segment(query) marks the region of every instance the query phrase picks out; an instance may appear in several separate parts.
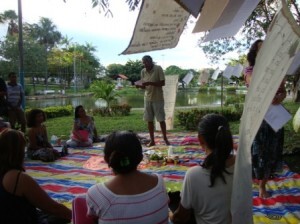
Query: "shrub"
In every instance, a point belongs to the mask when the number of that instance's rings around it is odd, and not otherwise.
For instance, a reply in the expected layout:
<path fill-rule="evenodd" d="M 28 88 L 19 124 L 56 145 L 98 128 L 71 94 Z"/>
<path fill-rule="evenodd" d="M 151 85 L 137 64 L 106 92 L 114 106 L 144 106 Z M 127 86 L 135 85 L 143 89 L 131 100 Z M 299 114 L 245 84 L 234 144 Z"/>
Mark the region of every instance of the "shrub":
<path fill-rule="evenodd" d="M 99 115 L 103 117 L 106 116 L 128 116 L 132 107 L 130 105 L 124 104 L 122 105 L 112 105 L 108 112 L 108 108 L 100 107 L 102 108 L 93 109 L 93 115 Z"/>
<path fill-rule="evenodd" d="M 180 111 L 177 112 L 177 117 L 180 125 L 184 127 L 187 130 L 196 130 L 199 122 L 202 117 L 207 114 L 211 113 L 222 114 L 229 122 L 233 121 L 237 121 L 241 118 L 242 112 L 242 110 L 237 110 L 233 108 L 229 107 L 225 107 L 225 108 L 214 108 L 210 108 L 196 109 Z"/>
<path fill-rule="evenodd" d="M 228 86 L 225 88 L 227 92 L 236 92 L 237 88 L 238 87 L 232 86 Z"/>
<path fill-rule="evenodd" d="M 227 106 L 231 106 L 235 107 L 235 109 L 239 110 L 243 110 L 243 108 L 245 100 L 245 95 L 241 95 L 240 94 L 236 95 L 227 97 L 225 101 L 224 106 L 229 107 Z"/>
<path fill-rule="evenodd" d="M 73 109 L 72 105 L 69 105 L 65 106 L 55 106 L 51 107 L 43 108 L 42 109 L 45 113 L 48 119 L 49 118 L 56 118 L 58 117 L 69 116 L 73 114 Z M 31 109 L 26 109 L 25 113 L 27 114 Z"/>
<path fill-rule="evenodd" d="M 203 86 L 199 88 L 199 92 L 208 92 L 208 88 L 209 87 Z"/>

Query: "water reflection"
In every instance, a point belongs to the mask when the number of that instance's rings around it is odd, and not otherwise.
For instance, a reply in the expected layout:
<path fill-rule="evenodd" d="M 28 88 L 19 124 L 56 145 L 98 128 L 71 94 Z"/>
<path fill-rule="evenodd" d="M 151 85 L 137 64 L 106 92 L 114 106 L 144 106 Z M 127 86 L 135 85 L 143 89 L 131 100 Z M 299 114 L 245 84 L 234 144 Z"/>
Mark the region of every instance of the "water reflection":
<path fill-rule="evenodd" d="M 74 106 L 81 105 L 88 109 L 96 108 L 101 106 L 105 106 L 105 101 L 101 100 L 97 100 L 91 96 L 83 96 L 85 97 L 62 98 L 51 99 L 35 100 L 26 100 L 26 106 L 30 108 L 42 108 L 52 106 L 59 106 L 70 105 Z M 199 93 L 196 91 L 178 91 L 176 99 L 176 107 L 196 106 L 200 107 L 204 107 L 214 105 L 221 105 L 221 92 L 207 93 Z M 118 104 L 128 104 L 135 108 L 143 108 L 144 101 L 142 92 L 141 94 L 123 96 L 118 99 Z"/>

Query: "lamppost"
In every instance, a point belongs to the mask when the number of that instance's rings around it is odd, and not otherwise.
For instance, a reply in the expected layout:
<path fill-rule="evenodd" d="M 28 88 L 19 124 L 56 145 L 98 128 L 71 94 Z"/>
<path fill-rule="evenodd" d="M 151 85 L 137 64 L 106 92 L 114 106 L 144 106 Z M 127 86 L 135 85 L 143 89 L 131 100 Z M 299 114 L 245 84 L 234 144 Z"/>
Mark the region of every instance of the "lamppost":
<path fill-rule="evenodd" d="M 73 67 L 74 75 L 73 73 L 74 85 L 74 93 L 76 93 L 76 87 L 77 83 L 76 78 L 76 42 L 74 45 L 73 60 Z"/>
<path fill-rule="evenodd" d="M 22 4 L 21 0 L 18 0 L 18 15 L 19 37 L 18 43 L 19 49 L 19 76 L 20 84 L 22 85 L 23 89 L 25 89 L 24 80 L 24 66 L 23 49 L 23 35 L 22 14 Z M 22 106 L 25 110 L 25 96 L 22 103 Z"/>

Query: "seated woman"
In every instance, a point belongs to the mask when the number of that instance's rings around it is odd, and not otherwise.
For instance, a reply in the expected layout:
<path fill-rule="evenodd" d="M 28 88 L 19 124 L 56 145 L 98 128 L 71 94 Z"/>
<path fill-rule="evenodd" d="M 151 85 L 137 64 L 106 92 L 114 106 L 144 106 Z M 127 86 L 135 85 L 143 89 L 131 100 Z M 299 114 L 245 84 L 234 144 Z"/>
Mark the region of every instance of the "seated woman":
<path fill-rule="evenodd" d="M 232 188 L 235 157 L 232 155 L 233 141 L 228 122 L 223 116 L 215 114 L 208 114 L 201 119 L 198 128 L 198 136 L 200 144 L 207 154 L 202 166 L 196 166 L 189 169 L 186 173 L 181 194 L 181 200 L 179 206 L 172 217 L 170 217 L 173 223 L 185 223 L 191 218 L 192 210 L 193 212 L 197 223 L 220 223 L 224 224 L 231 223 L 231 218 L 230 207 Z"/>
<path fill-rule="evenodd" d="M 74 147 L 83 147 L 92 146 L 93 142 L 98 140 L 98 136 L 94 121 L 92 117 L 87 115 L 85 110 L 82 105 L 80 105 L 75 108 L 75 116 L 71 139 L 67 141 L 67 146 Z"/>
<path fill-rule="evenodd" d="M 138 171 L 136 166 L 141 162 L 143 157 L 141 144 L 136 134 L 129 131 L 119 131 L 111 134 L 107 137 L 104 152 L 104 159 L 115 175 L 113 178 L 106 182 L 97 184 L 91 187 L 88 191 L 86 197 L 88 211 L 88 215 L 96 217 L 99 223 L 128 223 L 132 224 L 139 223 L 168 223 L 168 198 L 163 179 L 160 175 L 152 175 Z"/>
<path fill-rule="evenodd" d="M 53 148 L 51 144 L 49 143 L 48 139 L 46 126 L 43 124 L 46 120 L 46 117 L 45 112 L 39 109 L 32 109 L 29 113 L 27 119 L 27 125 L 29 129 L 28 132 L 29 143 L 28 145 L 27 154 L 29 158 L 34 159 L 41 160 L 47 162 L 53 161 L 59 157 L 60 157 L 60 155 L 58 151 L 54 149 Z"/>
<path fill-rule="evenodd" d="M 23 133 L 16 130 L 6 129 L 0 135 L 0 211 L 1 223 L 14 223 L 33 224 L 38 223 L 38 214 L 46 213 L 54 215 L 51 218 L 54 223 L 66 223 L 70 222 L 71 216 L 71 210 L 50 198 L 48 194 L 39 186 L 35 180 L 25 173 L 24 168 L 24 164 L 25 146 L 26 142 Z M 37 208 L 43 211 L 42 212 L 38 212 Z M 49 215 L 47 220 L 50 221 Z M 43 214 L 43 217 L 48 216 Z"/>

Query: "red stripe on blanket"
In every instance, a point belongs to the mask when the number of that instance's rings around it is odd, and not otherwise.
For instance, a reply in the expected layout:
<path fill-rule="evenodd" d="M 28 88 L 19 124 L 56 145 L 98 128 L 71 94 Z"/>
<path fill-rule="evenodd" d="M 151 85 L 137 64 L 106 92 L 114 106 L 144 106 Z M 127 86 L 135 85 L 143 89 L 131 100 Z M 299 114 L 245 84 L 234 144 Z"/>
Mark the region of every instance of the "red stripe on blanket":
<path fill-rule="evenodd" d="M 64 170 L 59 170 L 52 168 L 44 167 L 40 166 L 36 167 L 31 166 L 26 168 L 28 170 L 39 171 L 46 172 L 54 174 L 58 174 L 75 173 L 86 174 L 98 176 L 111 176 L 112 174 L 111 172 L 105 173 L 103 173 L 95 171 L 82 170 L 78 169 Z"/>
<path fill-rule="evenodd" d="M 86 193 L 88 189 L 87 188 L 77 187 L 62 186 L 56 185 L 52 185 L 48 184 L 50 185 L 43 185 L 42 188 L 47 191 L 59 193 L 59 192 L 62 193 L 81 194 L 82 194 Z"/>
<path fill-rule="evenodd" d="M 287 203 L 296 204 L 300 204 L 300 196 L 296 196 L 288 195 L 286 196 L 280 196 L 264 199 L 257 197 L 253 199 L 253 205 L 255 206 L 259 206 L 263 205 L 268 206 L 275 205 L 277 203 Z"/>

